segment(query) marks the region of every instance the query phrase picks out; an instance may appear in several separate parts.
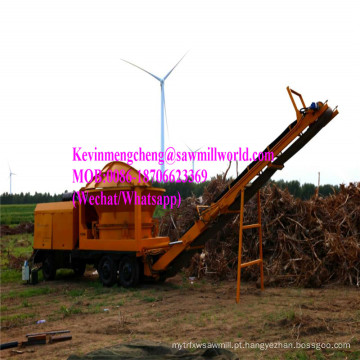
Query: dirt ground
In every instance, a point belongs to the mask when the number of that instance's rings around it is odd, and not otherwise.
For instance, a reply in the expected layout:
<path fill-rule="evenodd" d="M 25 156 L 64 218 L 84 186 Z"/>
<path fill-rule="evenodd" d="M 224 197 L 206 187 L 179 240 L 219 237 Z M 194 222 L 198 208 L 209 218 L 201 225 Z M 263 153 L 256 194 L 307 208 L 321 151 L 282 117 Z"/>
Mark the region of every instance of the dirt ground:
<path fill-rule="evenodd" d="M 252 283 L 242 283 L 240 304 L 235 303 L 235 282 L 212 282 L 208 280 L 196 280 L 192 283 L 189 279 L 178 275 L 162 284 L 144 284 L 135 289 L 124 289 L 116 286 L 110 289 L 102 287 L 90 270 L 80 279 L 58 276 L 54 282 L 42 282 L 37 285 L 5 284 L 1 286 L 1 311 L 2 319 L 1 342 L 26 340 L 25 334 L 36 332 L 69 329 L 73 337 L 71 341 L 16 349 L 25 353 L 15 354 L 9 350 L 1 350 L 1 358 L 34 359 L 66 359 L 71 354 L 83 355 L 93 350 L 136 339 L 144 339 L 171 343 L 224 343 L 233 344 L 241 342 L 246 348 L 233 350 L 242 359 L 326 359 L 331 358 L 360 359 L 360 294 L 357 288 L 331 286 L 319 289 L 289 288 L 266 288 L 263 293 Z M 279 348 L 291 342 L 294 347 L 296 343 L 350 343 L 350 349 L 305 350 Z M 255 344 L 276 343 L 277 348 L 262 350 Z M 35 324 L 38 319 L 47 320 L 42 324 Z"/>

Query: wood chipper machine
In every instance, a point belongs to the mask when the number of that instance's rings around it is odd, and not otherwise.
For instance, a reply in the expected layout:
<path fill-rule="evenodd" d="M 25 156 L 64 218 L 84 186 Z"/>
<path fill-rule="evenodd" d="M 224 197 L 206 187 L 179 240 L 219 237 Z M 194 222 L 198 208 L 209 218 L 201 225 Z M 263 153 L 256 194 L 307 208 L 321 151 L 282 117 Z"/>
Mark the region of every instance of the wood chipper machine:
<path fill-rule="evenodd" d="M 237 300 L 239 302 L 241 269 L 246 266 L 256 265 L 260 267 L 261 283 L 263 289 L 263 271 L 261 217 L 259 189 L 267 182 L 276 171 L 283 169 L 285 162 L 295 154 L 338 114 L 336 107 L 333 111 L 326 103 L 318 102 L 306 107 L 301 95 L 288 87 L 287 90 L 296 113 L 296 120 L 289 124 L 281 134 L 265 148 L 264 152 L 273 152 L 274 158 L 270 161 L 253 161 L 210 206 L 201 206 L 192 226 L 173 243 L 168 237 L 159 236 L 157 222 L 153 218 L 156 205 L 128 203 L 123 202 L 118 205 L 85 203 L 71 194 L 61 202 L 54 203 L 38 204 L 35 210 L 34 251 L 31 260 L 33 264 L 41 263 L 44 279 L 49 280 L 54 279 L 57 268 L 72 268 L 77 275 L 84 274 L 86 264 L 93 264 L 98 271 L 101 282 L 106 286 L 111 286 L 117 282 L 125 287 L 134 286 L 142 279 L 148 277 L 161 281 L 175 274 L 190 261 L 195 252 L 201 251 L 206 241 L 214 236 L 235 213 L 240 214 L 239 251 L 237 285 Z M 153 187 L 150 182 L 140 178 L 137 170 L 122 162 L 113 162 L 106 165 L 102 171 L 104 177 L 108 170 L 125 172 L 131 180 L 129 183 L 92 181 L 79 191 L 89 195 L 108 196 L 124 191 L 132 191 L 140 195 L 161 195 L 166 190 Z M 259 232 L 260 257 L 245 264 L 241 262 L 242 239 L 243 231 L 250 228 L 257 228 Z M 248 200 L 258 194 L 258 222 L 254 224 L 243 224 L 244 206 Z M 297 108 L 293 95 L 299 96 L 303 108 Z"/>

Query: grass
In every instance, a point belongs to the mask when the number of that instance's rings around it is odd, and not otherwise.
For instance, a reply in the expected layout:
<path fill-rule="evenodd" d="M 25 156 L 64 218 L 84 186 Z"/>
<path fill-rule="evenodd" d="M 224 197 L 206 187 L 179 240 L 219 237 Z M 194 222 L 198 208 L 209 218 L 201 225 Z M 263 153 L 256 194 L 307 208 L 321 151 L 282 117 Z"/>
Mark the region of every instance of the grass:
<path fill-rule="evenodd" d="M 156 302 L 158 299 L 155 297 L 150 296 L 146 296 L 142 299 L 146 302 Z"/>
<path fill-rule="evenodd" d="M 116 305 L 119 306 L 124 306 L 125 302 L 124 298 L 123 300 L 122 298 L 119 302 L 118 301 Z"/>
<path fill-rule="evenodd" d="M 10 291 L 6 293 L 1 294 L 1 300 L 7 299 L 24 298 L 28 298 L 41 295 L 49 294 L 55 291 L 53 290 L 55 289 L 50 289 L 48 286 L 44 287 L 31 288 L 21 291 Z"/>
<path fill-rule="evenodd" d="M 288 320 L 289 321 L 294 320 L 296 315 L 294 310 L 282 310 L 280 311 L 273 312 L 271 313 L 266 315 L 266 317 L 268 320 L 273 322 L 276 321 Z"/>
<path fill-rule="evenodd" d="M 22 274 L 21 270 L 11 269 L 1 269 L 0 274 L 0 281 L 2 284 L 23 282 L 22 281 Z M 41 282 L 43 281 L 42 271 L 38 271 L 38 281 Z"/>
<path fill-rule="evenodd" d="M 68 316 L 76 314 L 81 314 L 83 313 L 82 309 L 74 307 L 73 306 L 69 307 L 69 308 L 63 305 L 60 308 L 60 312 L 64 317 L 68 317 Z"/>
<path fill-rule="evenodd" d="M 22 274 L 20 270 L 10 269 L 1 269 L 0 276 L 0 282 L 3 284 L 8 283 L 17 282 L 21 281 L 22 277 Z"/>
<path fill-rule="evenodd" d="M 3 316 L 1 316 L 1 326 L 3 327 L 14 326 L 18 326 L 24 324 L 26 320 L 34 318 L 36 314 L 34 313 L 24 313 L 22 314 L 18 314 Z"/>
<path fill-rule="evenodd" d="M 23 204 L 19 205 L 0 205 L 0 214 L 1 224 L 6 225 L 18 224 L 24 222 L 34 222 L 34 211 L 37 204 Z"/>
<path fill-rule="evenodd" d="M 95 314 L 99 313 L 103 311 L 103 306 L 100 304 L 92 304 L 89 309 L 89 313 Z"/>
<path fill-rule="evenodd" d="M 101 301 L 101 302 L 87 304 L 84 308 L 79 307 L 83 305 L 81 302 L 76 302 L 70 306 L 62 305 L 58 311 L 56 312 L 59 314 L 63 316 L 64 317 L 69 317 L 73 315 L 84 314 L 94 314 L 103 313 L 101 312 L 107 313 L 103 310 L 109 308 L 109 303 L 105 301 Z M 123 306 L 125 302 L 120 302 L 117 304 Z"/>
<path fill-rule="evenodd" d="M 106 294 L 110 294 L 119 293 L 125 291 L 123 288 L 120 288 L 116 286 L 111 287 L 107 287 L 103 286 L 101 282 L 99 280 L 95 280 L 93 281 L 89 281 L 86 283 L 87 287 L 92 289 L 94 294 L 90 295 L 89 293 L 88 297 L 89 299 L 93 299 L 100 295 Z"/>
<path fill-rule="evenodd" d="M 0 271 L 0 281 L 2 284 L 11 283 L 22 282 L 22 273 L 21 269 L 12 269 L 2 268 Z M 59 269 L 56 274 L 57 277 L 62 278 L 72 277 L 73 275 L 73 270 L 69 269 Z M 80 292 L 85 290 L 78 290 L 75 292 L 69 291 L 69 295 L 74 297 L 77 296 L 81 296 L 83 294 L 77 295 L 76 294 L 76 292 Z M 43 276 L 42 271 L 38 271 L 38 282 L 42 282 L 43 280 Z"/>
<path fill-rule="evenodd" d="M 84 295 L 85 289 L 71 289 L 73 290 L 69 290 L 67 294 L 72 297 L 79 297 Z"/>
<path fill-rule="evenodd" d="M 22 303 L 22 307 L 25 307 L 26 308 L 31 306 L 28 301 L 29 300 L 24 300 Z"/>
<path fill-rule="evenodd" d="M 33 234 L 24 233 L 23 234 L 7 235 L 2 236 L 1 239 L 1 246 L 3 250 L 9 251 L 12 255 L 17 256 L 17 257 L 23 255 L 23 254 L 32 250 L 33 240 Z"/>

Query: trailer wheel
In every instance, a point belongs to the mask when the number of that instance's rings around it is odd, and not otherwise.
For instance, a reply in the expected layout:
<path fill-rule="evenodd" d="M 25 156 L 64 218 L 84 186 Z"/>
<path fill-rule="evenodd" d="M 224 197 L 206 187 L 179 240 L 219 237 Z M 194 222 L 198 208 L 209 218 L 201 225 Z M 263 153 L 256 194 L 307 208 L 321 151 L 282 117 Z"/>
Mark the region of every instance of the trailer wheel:
<path fill-rule="evenodd" d="M 54 279 L 56 274 L 56 266 L 54 258 L 52 255 L 47 255 L 44 259 L 42 265 L 42 270 L 44 279 L 48 281 Z"/>
<path fill-rule="evenodd" d="M 117 268 L 115 263 L 112 257 L 107 255 L 102 257 L 98 265 L 98 271 L 100 280 L 104 286 L 110 287 L 112 286 L 116 283 L 117 275 Z"/>
<path fill-rule="evenodd" d="M 119 266 L 119 282 L 121 286 L 126 287 L 130 287 L 135 286 L 138 284 L 139 280 L 139 264 L 135 257 L 125 256 L 121 259 Z"/>

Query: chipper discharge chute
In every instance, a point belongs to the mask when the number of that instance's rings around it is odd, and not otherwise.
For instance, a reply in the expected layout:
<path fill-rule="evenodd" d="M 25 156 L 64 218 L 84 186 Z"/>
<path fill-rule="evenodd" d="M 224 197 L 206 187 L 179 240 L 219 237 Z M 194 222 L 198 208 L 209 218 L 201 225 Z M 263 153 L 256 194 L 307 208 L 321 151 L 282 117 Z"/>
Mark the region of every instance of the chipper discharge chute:
<path fill-rule="evenodd" d="M 274 158 L 270 161 L 253 161 L 209 207 L 198 207 L 198 215 L 193 224 L 177 241 L 171 242 L 168 237 L 159 237 L 156 221 L 152 218 L 156 205 L 128 203 L 123 202 L 118 205 L 91 204 L 81 201 L 81 191 L 92 195 L 112 196 L 121 191 L 132 191 L 139 195 L 160 195 L 166 190 L 152 187 L 150 182 L 141 177 L 135 169 L 125 163 L 113 162 L 106 165 L 102 171 L 101 179 L 105 179 L 108 170 L 122 172 L 132 181 L 126 182 L 90 181 L 80 192 L 78 197 L 73 203 L 64 201 L 60 203 L 38 204 L 35 210 L 34 252 L 32 259 L 34 263 L 42 263 L 45 280 L 54 278 L 56 269 L 62 267 L 72 267 L 77 274 L 83 274 L 86 264 L 94 264 L 104 285 L 111 286 L 118 280 L 122 286 L 135 286 L 143 276 L 162 280 L 173 275 L 189 261 L 194 253 L 202 249 L 206 241 L 219 231 L 234 213 L 240 213 L 239 250 L 237 300 L 239 301 L 241 268 L 252 265 L 260 265 L 261 283 L 263 287 L 261 224 L 259 189 L 268 181 L 275 172 L 283 168 L 285 163 L 295 154 L 339 113 L 336 109 L 332 110 L 326 103 L 317 102 L 306 107 L 301 95 L 288 87 L 287 90 L 296 112 L 296 118 L 263 152 L 273 152 Z M 250 228 L 259 228 L 260 258 L 247 263 L 241 263 L 242 232 Z M 243 225 L 244 204 L 257 193 L 258 195 L 258 223 Z M 298 109 L 292 95 L 298 95 L 304 108 Z"/>

